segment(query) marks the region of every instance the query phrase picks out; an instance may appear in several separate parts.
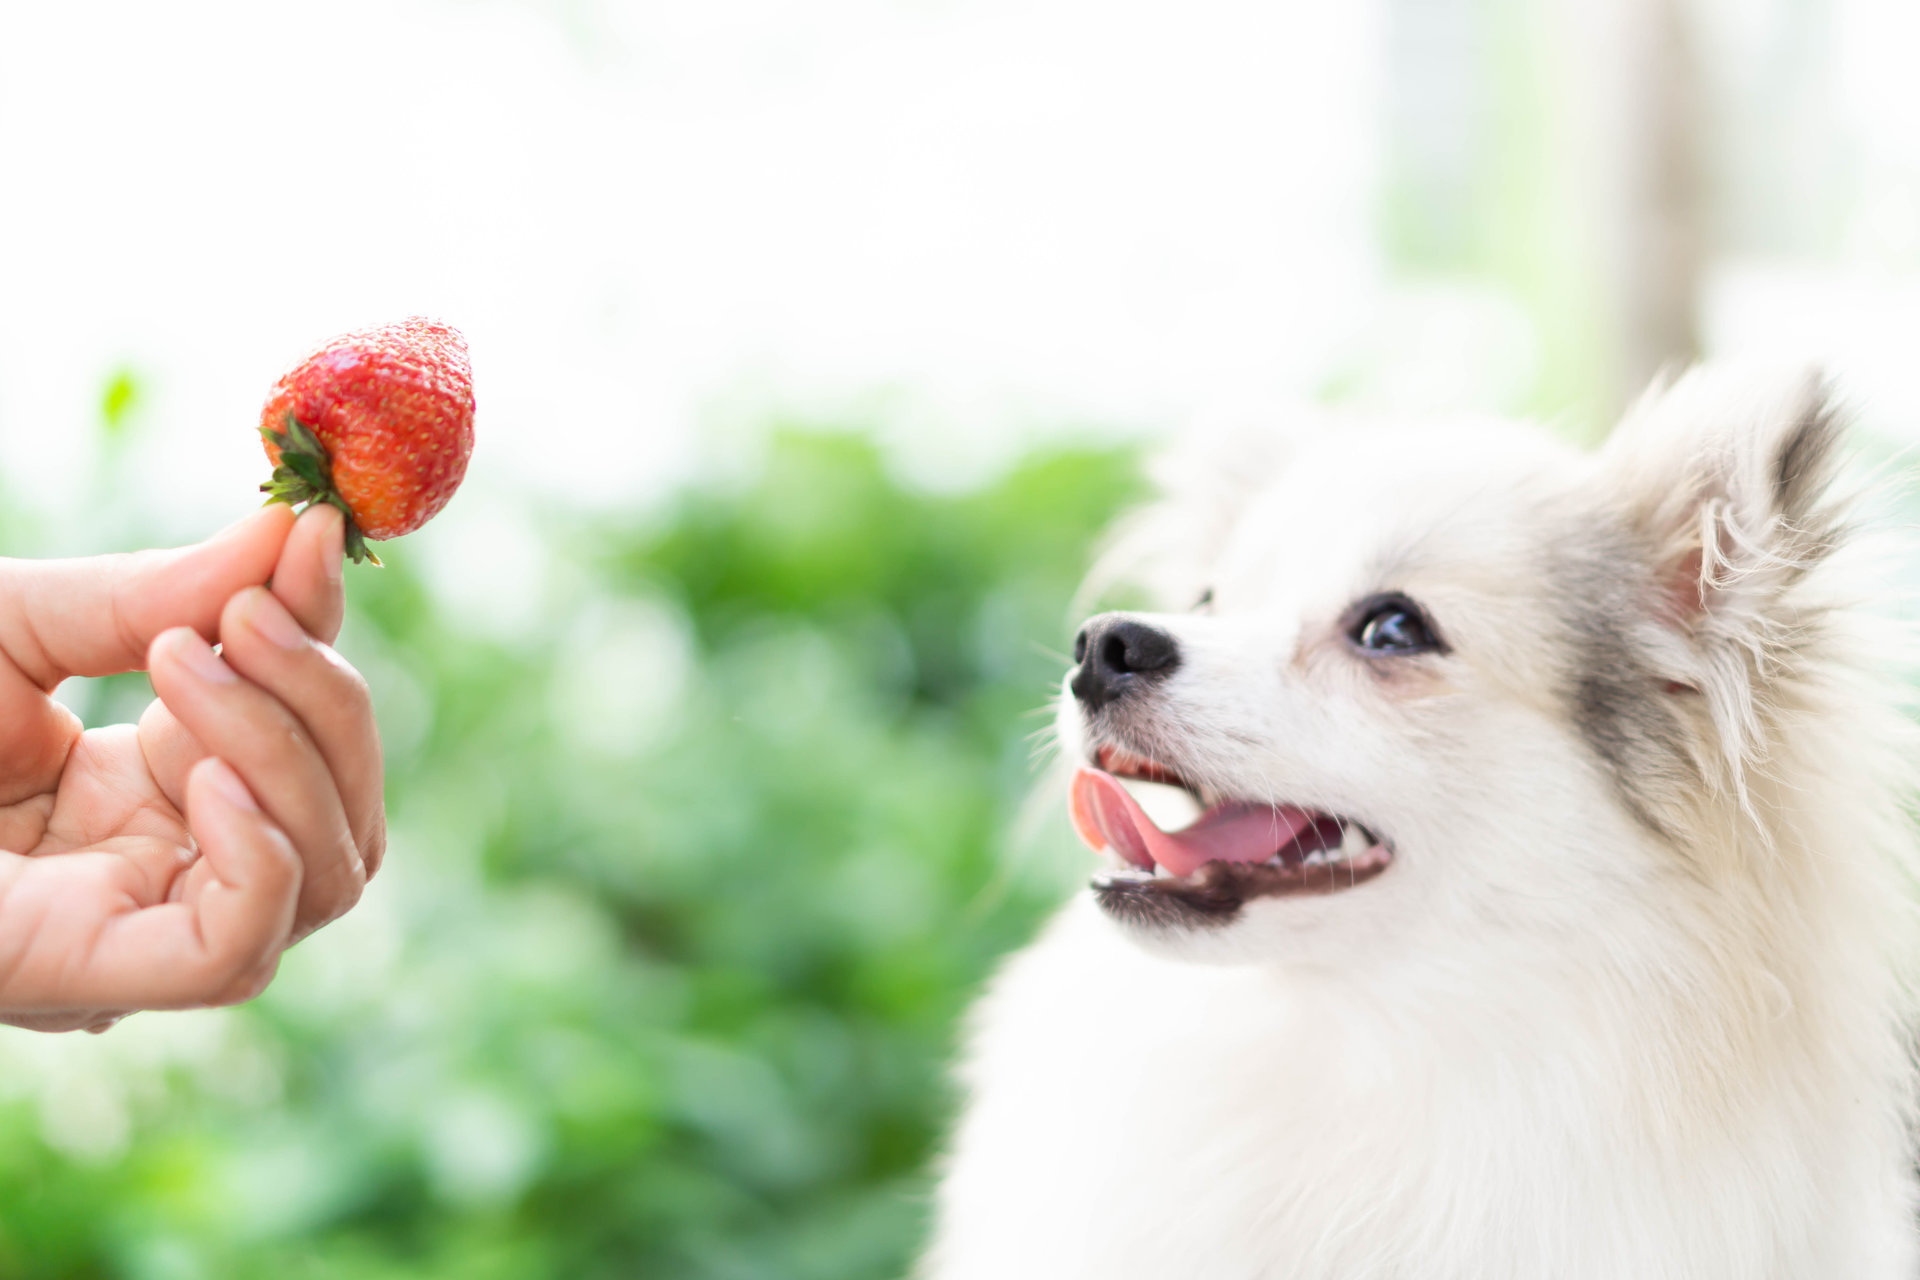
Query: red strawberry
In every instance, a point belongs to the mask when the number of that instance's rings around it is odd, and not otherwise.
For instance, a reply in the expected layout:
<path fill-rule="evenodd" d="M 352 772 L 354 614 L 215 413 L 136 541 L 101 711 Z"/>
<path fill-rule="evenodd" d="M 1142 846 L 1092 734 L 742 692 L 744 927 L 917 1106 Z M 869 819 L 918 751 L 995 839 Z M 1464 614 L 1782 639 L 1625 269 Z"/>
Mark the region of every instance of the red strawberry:
<path fill-rule="evenodd" d="M 331 339 L 277 382 L 262 411 L 261 430 L 275 474 L 262 488 L 274 500 L 292 504 L 331 503 L 345 513 L 349 557 L 381 563 L 364 542 L 394 538 L 421 527 L 447 504 L 463 478 L 473 446 L 474 400 L 466 341 L 456 328 L 414 316 L 398 323 L 356 331 Z"/>

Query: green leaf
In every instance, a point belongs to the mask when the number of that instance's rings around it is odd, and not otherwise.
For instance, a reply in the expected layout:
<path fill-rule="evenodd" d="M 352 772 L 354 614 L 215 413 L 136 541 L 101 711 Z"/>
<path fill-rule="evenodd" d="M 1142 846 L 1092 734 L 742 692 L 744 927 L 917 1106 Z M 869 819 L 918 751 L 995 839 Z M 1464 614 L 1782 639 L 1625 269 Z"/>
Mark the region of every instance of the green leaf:
<path fill-rule="evenodd" d="M 325 468 L 324 462 L 309 455 L 295 452 L 288 452 L 283 454 L 283 468 L 303 482 L 316 494 L 324 493 L 331 488 L 331 478 Z"/>
<path fill-rule="evenodd" d="M 111 371 L 102 389 L 99 410 L 103 433 L 111 440 L 122 438 L 130 428 L 133 414 L 141 405 L 145 397 L 139 377 L 131 368 L 123 365 Z"/>

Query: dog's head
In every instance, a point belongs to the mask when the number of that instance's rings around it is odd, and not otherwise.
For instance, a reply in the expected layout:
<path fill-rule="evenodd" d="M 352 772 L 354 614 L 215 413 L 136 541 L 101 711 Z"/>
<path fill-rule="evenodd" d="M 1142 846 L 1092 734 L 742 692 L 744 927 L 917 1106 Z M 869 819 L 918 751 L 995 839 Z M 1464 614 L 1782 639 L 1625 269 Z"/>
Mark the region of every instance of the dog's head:
<path fill-rule="evenodd" d="M 1193 957 L 1351 966 L 1413 953 L 1436 930 L 1489 943 L 1574 930 L 1652 884 L 1716 875 L 1727 825 L 1744 821 L 1746 771 L 1818 657 L 1826 615 L 1811 584 L 1842 534 L 1829 490 L 1837 433 L 1817 379 L 1755 387 L 1748 378 L 1696 373 L 1643 401 L 1598 455 L 1582 455 L 1537 433 L 1497 426 L 1329 431 L 1260 456 L 1242 446 L 1203 463 L 1122 530 L 1107 564 L 1157 597 L 1157 611 L 1099 613 L 1080 630 L 1059 708 L 1060 737 L 1076 765 L 1071 808 L 1081 836 L 1112 859 L 1091 889 L 1107 914 L 1144 942 Z"/>

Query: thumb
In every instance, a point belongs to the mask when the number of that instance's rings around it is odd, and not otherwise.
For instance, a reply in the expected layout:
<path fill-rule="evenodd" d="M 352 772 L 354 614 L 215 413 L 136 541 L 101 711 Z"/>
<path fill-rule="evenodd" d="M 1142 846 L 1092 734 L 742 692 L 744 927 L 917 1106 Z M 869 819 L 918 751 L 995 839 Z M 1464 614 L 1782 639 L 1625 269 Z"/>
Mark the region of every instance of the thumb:
<path fill-rule="evenodd" d="M 294 520 L 292 508 L 277 503 L 257 511 L 201 544 L 170 550 L 50 561 L 0 560 L 0 654 L 44 692 L 67 677 L 102 675 L 143 668 L 148 645 L 157 634 L 176 626 L 190 626 L 212 641 L 221 609 L 232 595 L 247 586 L 267 583 Z"/>

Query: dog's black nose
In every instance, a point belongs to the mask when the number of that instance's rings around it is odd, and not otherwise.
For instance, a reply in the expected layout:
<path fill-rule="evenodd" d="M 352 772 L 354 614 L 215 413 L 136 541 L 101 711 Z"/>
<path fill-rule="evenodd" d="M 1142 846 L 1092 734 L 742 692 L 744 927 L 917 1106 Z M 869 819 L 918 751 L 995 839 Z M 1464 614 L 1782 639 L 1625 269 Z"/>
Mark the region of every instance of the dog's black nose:
<path fill-rule="evenodd" d="M 1102 614 L 1088 621 L 1076 637 L 1074 651 L 1076 668 L 1069 681 L 1069 689 L 1087 711 L 1097 711 L 1143 680 L 1163 677 L 1174 670 L 1180 662 L 1177 644 L 1171 634 L 1123 614 Z"/>

